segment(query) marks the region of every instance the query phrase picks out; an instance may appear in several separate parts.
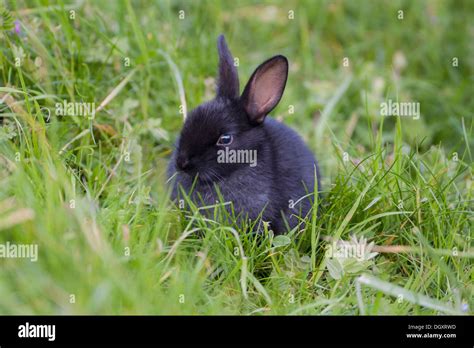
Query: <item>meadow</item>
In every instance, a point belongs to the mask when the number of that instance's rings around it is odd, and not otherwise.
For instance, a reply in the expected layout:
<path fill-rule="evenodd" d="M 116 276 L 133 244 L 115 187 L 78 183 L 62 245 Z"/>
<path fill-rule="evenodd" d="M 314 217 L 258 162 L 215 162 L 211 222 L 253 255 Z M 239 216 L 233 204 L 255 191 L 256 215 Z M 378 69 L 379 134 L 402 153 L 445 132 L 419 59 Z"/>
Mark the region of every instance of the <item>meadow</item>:
<path fill-rule="evenodd" d="M 474 310 L 473 187 L 472 171 L 474 94 L 474 5 L 472 1 L 191 1 L 18 1 L 0 3 L 0 245 L 38 245 L 37 260 L 0 256 L 0 314 L 87 314 L 384 315 L 472 314 Z M 170 202 L 166 181 L 166 166 L 186 113 L 205 100 L 213 99 L 217 66 L 216 37 L 223 32 L 237 61 L 242 85 L 262 60 L 279 53 L 287 56 L 291 67 L 284 96 L 271 116 L 294 128 L 317 155 L 322 173 L 322 198 L 316 201 L 304 228 L 276 237 L 269 231 L 259 238 L 242 232 L 242 225 L 204 218 L 198 208 L 183 212 Z M 381 106 L 388 102 L 412 102 L 419 106 L 419 115 L 401 117 L 381 115 Z M 348 257 L 336 252 L 348 245 L 365 251 L 360 257 Z"/>

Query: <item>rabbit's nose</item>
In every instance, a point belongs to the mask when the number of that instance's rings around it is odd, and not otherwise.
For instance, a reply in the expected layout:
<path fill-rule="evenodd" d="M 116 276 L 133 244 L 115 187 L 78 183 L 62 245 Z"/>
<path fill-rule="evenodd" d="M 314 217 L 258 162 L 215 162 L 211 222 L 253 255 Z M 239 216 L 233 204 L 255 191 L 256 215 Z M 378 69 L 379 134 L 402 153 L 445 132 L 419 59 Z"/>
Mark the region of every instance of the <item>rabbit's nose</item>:
<path fill-rule="evenodd" d="M 180 156 L 177 158 L 177 162 L 176 162 L 179 169 L 184 170 L 189 169 L 191 167 L 189 159 L 185 158 L 185 157 Z"/>

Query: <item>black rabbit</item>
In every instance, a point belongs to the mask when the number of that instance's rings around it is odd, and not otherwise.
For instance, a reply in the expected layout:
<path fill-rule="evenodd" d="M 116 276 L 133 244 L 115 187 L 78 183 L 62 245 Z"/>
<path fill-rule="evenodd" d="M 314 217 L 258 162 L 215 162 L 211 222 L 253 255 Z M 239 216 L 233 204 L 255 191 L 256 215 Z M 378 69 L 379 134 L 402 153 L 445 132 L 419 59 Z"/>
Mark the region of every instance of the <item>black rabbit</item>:
<path fill-rule="evenodd" d="M 282 55 L 274 56 L 261 64 L 252 75 L 241 96 L 239 94 L 239 82 L 237 70 L 223 35 L 218 37 L 219 71 L 216 98 L 193 109 L 186 119 L 168 168 L 168 176 L 172 181 L 172 199 L 178 198 L 183 190 L 191 195 L 193 201 L 200 205 L 213 205 L 221 197 L 233 203 L 234 211 L 253 220 L 259 218 L 269 223 L 275 234 L 280 234 L 297 225 L 301 217 L 305 217 L 309 211 L 314 200 L 315 177 L 319 179 L 319 171 L 316 159 L 297 133 L 281 123 L 265 116 L 276 107 L 284 91 L 288 74 L 288 60 Z"/>

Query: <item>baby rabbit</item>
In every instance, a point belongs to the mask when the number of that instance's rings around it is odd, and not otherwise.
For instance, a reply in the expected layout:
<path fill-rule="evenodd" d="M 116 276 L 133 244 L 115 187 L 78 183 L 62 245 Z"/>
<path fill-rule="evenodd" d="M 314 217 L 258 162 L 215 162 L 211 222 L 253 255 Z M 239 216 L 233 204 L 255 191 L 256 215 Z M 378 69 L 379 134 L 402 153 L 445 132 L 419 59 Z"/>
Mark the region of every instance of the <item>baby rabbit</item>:
<path fill-rule="evenodd" d="M 319 171 L 316 159 L 297 133 L 282 123 L 266 117 L 276 106 L 280 100 L 284 91 L 288 74 L 288 62 L 285 56 L 277 55 L 263 62 L 254 72 L 240 96 L 238 74 L 223 34 L 218 39 L 219 66 L 216 98 L 193 109 L 186 119 L 168 167 L 168 176 L 172 182 L 172 199 L 178 198 L 184 190 L 198 206 L 215 204 L 220 195 L 226 202 L 232 202 L 235 214 L 254 220 L 259 218 L 268 223 L 275 234 L 281 234 L 298 225 L 299 217 L 304 218 L 308 213 L 314 200 L 315 177 L 319 180 Z"/>

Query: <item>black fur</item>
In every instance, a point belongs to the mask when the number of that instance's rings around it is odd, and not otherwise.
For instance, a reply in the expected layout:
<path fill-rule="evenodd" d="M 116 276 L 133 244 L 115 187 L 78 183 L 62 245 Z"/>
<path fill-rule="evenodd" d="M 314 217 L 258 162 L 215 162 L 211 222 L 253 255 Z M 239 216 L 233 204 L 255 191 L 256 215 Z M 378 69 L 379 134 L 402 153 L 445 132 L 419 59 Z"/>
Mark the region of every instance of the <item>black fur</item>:
<path fill-rule="evenodd" d="M 172 178 L 172 199 L 179 197 L 179 185 L 188 193 L 195 182 L 191 196 L 196 203 L 210 205 L 215 203 L 218 198 L 215 188 L 217 185 L 224 199 L 232 202 L 235 211 L 256 220 L 263 209 L 262 220 L 270 223 L 271 229 L 277 234 L 287 232 L 286 220 L 291 229 L 299 222 L 298 216 L 304 217 L 309 211 L 313 197 L 300 199 L 313 192 L 315 171 L 319 180 L 319 172 L 316 159 L 296 132 L 283 124 L 264 116 L 275 107 L 283 93 L 287 78 L 288 64 L 285 57 L 277 56 L 268 60 L 257 68 L 244 90 L 242 97 L 238 97 L 239 87 L 237 71 L 233 65 L 233 61 L 222 34 L 218 40 L 218 46 L 220 61 L 216 98 L 199 106 L 190 112 L 185 122 L 168 168 L 168 176 Z M 256 166 L 252 167 L 247 163 L 218 163 L 217 151 L 226 147 L 216 144 L 221 134 L 232 134 L 233 142 L 227 146 L 230 150 L 256 150 L 257 156 Z M 268 89 L 259 95 L 258 86 L 264 86 Z M 294 207 L 290 209 L 290 201 L 298 202 Z M 254 81 L 255 76 L 261 80 Z"/>

